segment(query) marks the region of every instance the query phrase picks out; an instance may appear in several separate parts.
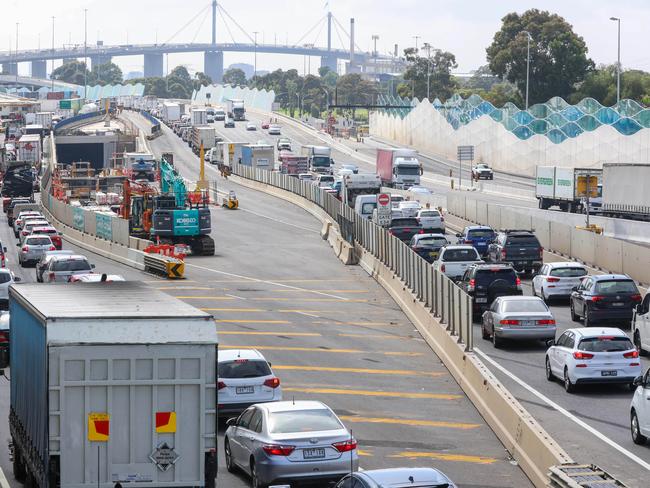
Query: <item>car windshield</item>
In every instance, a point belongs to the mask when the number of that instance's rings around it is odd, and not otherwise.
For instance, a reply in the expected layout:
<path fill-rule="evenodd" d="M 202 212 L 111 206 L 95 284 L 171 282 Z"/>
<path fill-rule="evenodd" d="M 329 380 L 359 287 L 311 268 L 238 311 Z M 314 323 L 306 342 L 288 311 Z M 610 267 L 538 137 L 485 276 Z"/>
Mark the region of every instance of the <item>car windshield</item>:
<path fill-rule="evenodd" d="M 11 274 L 7 272 L 1 272 L 0 275 L 0 284 L 3 284 L 11 281 Z"/>
<path fill-rule="evenodd" d="M 440 213 L 437 211 L 421 211 L 419 215 L 421 217 L 440 217 Z"/>
<path fill-rule="evenodd" d="M 480 259 L 480 258 L 477 252 L 474 248 L 469 248 L 467 249 L 447 249 L 444 253 L 442 260 L 446 262 L 452 262 L 475 261 Z"/>
<path fill-rule="evenodd" d="M 397 174 L 402 175 L 420 175 L 420 168 L 416 166 L 412 167 L 400 166 L 397 169 Z"/>
<path fill-rule="evenodd" d="M 52 245 L 51 241 L 48 237 L 44 237 L 40 238 L 36 237 L 35 238 L 31 238 L 27 240 L 26 241 L 26 245 L 31 246 L 39 246 Z"/>
<path fill-rule="evenodd" d="M 566 267 L 564 268 L 555 268 L 550 271 L 550 276 L 566 278 L 582 277 L 587 275 L 586 269 L 579 267 Z"/>
<path fill-rule="evenodd" d="M 377 206 L 376 202 L 369 202 L 362 204 L 361 211 L 362 214 L 371 214 L 373 211 Z"/>
<path fill-rule="evenodd" d="M 528 247 L 533 246 L 539 246 L 539 243 L 536 237 L 532 235 L 512 235 L 507 237 L 506 244 L 507 247 L 519 247 L 524 246 Z"/>
<path fill-rule="evenodd" d="M 272 412 L 269 416 L 269 432 L 278 434 L 308 432 L 339 430 L 343 428 L 340 422 L 332 412 L 326 409 L 314 409 L 310 410 L 305 410 Z"/>
<path fill-rule="evenodd" d="M 547 306 L 540 300 L 505 300 L 502 305 L 501 311 L 506 312 L 520 312 L 527 313 L 544 312 L 548 312 Z"/>
<path fill-rule="evenodd" d="M 591 352 L 610 352 L 625 351 L 633 349 L 634 347 L 631 341 L 627 337 L 613 336 L 600 336 L 596 337 L 584 338 L 579 342 L 578 347 L 579 350 Z"/>
<path fill-rule="evenodd" d="M 441 236 L 440 238 L 428 237 L 429 238 L 424 238 L 417 240 L 416 245 L 420 247 L 433 247 L 431 248 L 441 247 L 448 244 L 447 240 Z"/>
<path fill-rule="evenodd" d="M 472 229 L 474 230 L 469 230 L 467 234 L 469 238 L 492 238 L 494 235 L 494 231 L 490 229 Z"/>
<path fill-rule="evenodd" d="M 56 229 L 40 228 L 36 228 L 32 230 L 34 233 L 43 234 L 55 234 L 57 233 Z"/>
<path fill-rule="evenodd" d="M 639 293 L 635 284 L 632 280 L 606 280 L 604 281 L 599 281 L 596 283 L 595 292 L 601 294 L 623 294 L 630 293 L 634 294 Z"/>
<path fill-rule="evenodd" d="M 510 284 L 515 284 L 517 277 L 516 272 L 510 268 L 489 268 L 485 269 L 476 270 L 475 279 L 478 286 L 486 286 L 499 279 L 505 281 Z"/>
<path fill-rule="evenodd" d="M 77 259 L 75 260 L 64 260 L 58 261 L 53 264 L 53 271 L 90 271 L 90 266 L 88 262 L 84 260 Z"/>
<path fill-rule="evenodd" d="M 271 369 L 266 361 L 242 359 L 237 359 L 233 361 L 219 362 L 218 365 L 218 377 L 231 379 L 236 378 L 251 378 L 271 375 Z"/>

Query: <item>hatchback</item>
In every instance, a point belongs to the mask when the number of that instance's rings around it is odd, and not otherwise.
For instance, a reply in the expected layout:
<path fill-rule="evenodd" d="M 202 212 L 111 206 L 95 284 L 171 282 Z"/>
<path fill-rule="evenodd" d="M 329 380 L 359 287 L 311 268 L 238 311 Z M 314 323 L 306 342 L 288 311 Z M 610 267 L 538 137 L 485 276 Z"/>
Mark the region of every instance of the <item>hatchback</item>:
<path fill-rule="evenodd" d="M 31 220 L 24 223 L 23 227 L 20 232 L 18 238 L 21 244 L 24 242 L 25 238 L 31 234 L 34 227 L 41 227 L 50 226 L 50 223 L 46 220 Z"/>
<path fill-rule="evenodd" d="M 402 211 L 402 215 L 405 217 L 412 217 L 414 218 L 418 216 L 418 213 L 422 208 L 420 203 L 416 201 L 403 201 L 398 204 L 398 209 Z"/>
<path fill-rule="evenodd" d="M 258 403 L 278 401 L 282 400 L 282 391 L 279 378 L 274 375 L 271 366 L 260 352 L 254 349 L 220 350 L 218 361 L 218 408 L 219 416 L 232 416 L 240 413 L 251 405 Z"/>
<path fill-rule="evenodd" d="M 572 320 L 576 322 L 583 318 L 584 326 L 588 327 L 602 321 L 614 322 L 626 327 L 630 326 L 633 316 L 633 310 L 643 299 L 634 281 L 628 275 L 594 275 L 585 277 L 579 286 L 575 287 L 570 297 L 570 308 Z"/>
<path fill-rule="evenodd" d="M 43 221 L 47 220 L 42 214 L 38 213 L 31 213 L 29 214 L 20 216 L 19 218 L 15 219 L 13 224 L 14 232 L 15 237 L 18 238 L 22 229 L 27 222 L 36 220 Z"/>
<path fill-rule="evenodd" d="M 571 295 L 573 288 L 579 286 L 582 278 L 588 274 L 586 267 L 580 263 L 574 262 L 554 262 L 550 263 L 545 263 L 537 274 L 532 278 L 532 293 L 536 296 L 540 296 L 544 301 L 557 298 L 567 298 Z"/>
<path fill-rule="evenodd" d="M 563 379 L 565 390 L 570 393 L 574 391 L 576 385 L 599 383 L 614 383 L 625 384 L 632 388 L 634 380 L 643 373 L 637 349 L 627 335 L 621 329 L 601 327 L 593 329 L 579 328 L 568 329 L 555 341 L 549 341 L 550 346 L 546 353 L 545 366 L 547 380 L 552 381 L 556 378 Z"/>
<path fill-rule="evenodd" d="M 521 296 L 504 296 L 496 298 L 490 308 L 483 313 L 481 329 L 483 339 L 492 339 L 495 348 L 501 347 L 504 339 L 529 340 L 545 340 L 554 339 L 556 332 L 556 322 L 553 315 L 545 303 L 539 297 Z"/>
<path fill-rule="evenodd" d="M 74 252 L 70 250 L 54 250 L 52 251 L 47 251 L 41 258 L 37 263 L 35 267 L 35 274 L 37 282 L 43 282 L 43 273 L 47 267 L 48 263 L 52 259 L 56 256 L 69 256 L 74 254 Z"/>
<path fill-rule="evenodd" d="M 238 468 L 251 475 L 253 487 L 257 488 L 271 484 L 337 481 L 347 474 L 358 470 L 357 442 L 330 408 L 318 401 L 285 401 L 252 405 L 237 418 L 228 419 L 224 442 L 224 450 L 227 469 L 231 472 Z"/>
<path fill-rule="evenodd" d="M 56 250 L 49 236 L 40 235 L 34 236 L 29 235 L 25 238 L 22 244 L 17 244 L 20 248 L 18 255 L 19 264 L 22 268 L 29 264 L 38 262 L 46 252 Z"/>
<path fill-rule="evenodd" d="M 438 234 L 430 233 L 428 234 L 417 234 L 412 237 L 409 244 L 412 250 L 430 264 L 438 258 L 441 248 L 449 244 L 446 238 L 443 234 Z"/>
<path fill-rule="evenodd" d="M 56 256 L 49 261 L 47 267 L 42 274 L 43 282 L 49 283 L 58 282 L 69 282 L 72 275 L 79 274 L 86 274 L 92 272 L 94 265 L 90 264 L 85 256 L 81 255 L 72 255 L 70 256 Z"/>
<path fill-rule="evenodd" d="M 650 369 L 649 367 L 644 376 L 635 379 L 634 384 L 636 388 L 634 394 L 630 407 L 630 425 L 633 442 L 641 445 L 645 444 L 650 436 Z"/>
<path fill-rule="evenodd" d="M 350 473 L 337 483 L 334 488 L 382 488 L 391 487 L 399 488 L 403 487 L 426 488 L 456 488 L 456 485 L 442 472 L 434 468 L 390 468 L 386 469 L 367 470 Z"/>
<path fill-rule="evenodd" d="M 36 226 L 32 228 L 31 235 L 48 235 L 57 250 L 62 250 L 62 238 L 61 234 L 57 230 L 57 229 L 51 226 Z"/>

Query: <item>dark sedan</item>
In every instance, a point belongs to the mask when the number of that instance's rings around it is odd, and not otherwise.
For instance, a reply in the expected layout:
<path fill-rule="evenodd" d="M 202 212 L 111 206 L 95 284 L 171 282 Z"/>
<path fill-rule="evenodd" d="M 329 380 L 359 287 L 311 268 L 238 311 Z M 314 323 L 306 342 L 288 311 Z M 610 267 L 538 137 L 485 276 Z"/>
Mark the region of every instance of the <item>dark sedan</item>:
<path fill-rule="evenodd" d="M 629 276 L 616 274 L 598 275 L 585 277 L 579 286 L 574 289 L 570 298 L 570 309 L 572 321 L 583 319 L 585 328 L 601 322 L 611 322 L 626 327 L 630 326 L 634 309 L 641 301 L 642 297 L 635 283 Z"/>
<path fill-rule="evenodd" d="M 400 217 L 391 219 L 391 221 L 388 230 L 391 235 L 393 235 L 404 242 L 409 242 L 414 235 L 424 233 L 424 232 L 417 219 L 413 218 Z"/>
<path fill-rule="evenodd" d="M 416 234 L 411 239 L 409 245 L 413 250 L 416 253 L 428 262 L 431 263 L 437 259 L 441 248 L 449 244 L 445 236 L 442 234 L 427 233 L 429 234 Z"/>

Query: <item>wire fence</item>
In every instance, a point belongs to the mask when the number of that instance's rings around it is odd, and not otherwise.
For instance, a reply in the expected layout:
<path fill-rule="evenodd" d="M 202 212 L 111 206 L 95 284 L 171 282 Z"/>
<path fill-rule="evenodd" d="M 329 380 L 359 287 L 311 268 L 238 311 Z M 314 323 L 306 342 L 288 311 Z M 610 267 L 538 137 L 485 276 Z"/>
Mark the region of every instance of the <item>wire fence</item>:
<path fill-rule="evenodd" d="M 262 170 L 238 164 L 232 164 L 232 173 L 243 178 L 259 182 L 294 193 L 319 206 L 338 224 L 342 238 L 351 244 L 358 244 L 393 271 L 411 291 L 447 329 L 451 335 L 458 336 L 459 342 L 464 344 L 466 352 L 473 349 L 472 321 L 472 297 L 442 273 L 436 270 L 405 243 L 391 234 L 384 228 L 356 213 L 352 208 L 340 201 L 331 193 L 312 184 L 284 174 Z"/>

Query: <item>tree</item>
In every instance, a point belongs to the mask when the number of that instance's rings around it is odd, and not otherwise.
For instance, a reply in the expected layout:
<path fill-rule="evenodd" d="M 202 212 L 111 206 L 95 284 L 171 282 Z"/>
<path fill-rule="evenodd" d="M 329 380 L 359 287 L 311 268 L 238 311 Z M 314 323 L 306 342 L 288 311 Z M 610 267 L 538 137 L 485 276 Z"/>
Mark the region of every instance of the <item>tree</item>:
<path fill-rule="evenodd" d="M 99 65 L 94 65 L 89 75 L 89 84 L 110 85 L 123 83 L 123 74 L 119 66 L 109 61 L 109 62 Z"/>
<path fill-rule="evenodd" d="M 339 77 L 336 84 L 338 103 L 357 105 L 355 104 L 370 104 L 374 102 L 377 94 L 377 89 L 376 84 L 362 78 L 360 74 L 356 73 L 351 73 Z"/>
<path fill-rule="evenodd" d="M 616 103 L 616 66 L 606 66 L 603 65 L 592 71 L 586 76 L 584 81 L 579 86 L 577 90 L 570 96 L 569 101 L 574 104 L 587 97 L 593 98 L 604 105 L 612 105 Z"/>
<path fill-rule="evenodd" d="M 223 83 L 228 84 L 232 86 L 245 86 L 247 81 L 246 76 L 244 71 L 238 68 L 231 68 L 226 71 L 223 76 Z"/>
<path fill-rule="evenodd" d="M 187 99 L 190 97 L 190 93 L 187 89 L 182 83 L 176 82 L 170 82 L 169 85 L 168 91 L 167 93 L 169 97 L 174 98 Z"/>
<path fill-rule="evenodd" d="M 409 64 L 403 76 L 405 82 L 399 85 L 397 89 L 399 96 L 410 97 L 414 96 L 421 99 L 427 97 L 427 80 L 429 80 L 429 90 L 431 98 L 447 99 L 453 94 L 457 86 L 455 79 L 451 76 L 451 70 L 457 67 L 455 57 L 452 53 L 438 49 L 433 50 L 431 57 L 421 57 L 414 48 L 409 48 L 404 51 L 406 60 Z"/>
<path fill-rule="evenodd" d="M 572 92 L 576 84 L 582 81 L 593 67 L 593 61 L 587 57 L 587 48 L 583 38 L 574 33 L 572 26 L 559 15 L 531 8 L 522 14 L 511 13 L 502 18 L 502 27 L 494 36 L 493 42 L 486 50 L 490 69 L 494 74 L 515 84 L 519 90 L 520 94 L 524 94 L 526 89 L 527 42 L 526 32 L 530 33 L 532 40 L 530 44 L 530 75 L 529 94 L 530 104 L 544 102 L 555 96 L 567 98 Z"/>
<path fill-rule="evenodd" d="M 86 67 L 85 63 L 76 60 L 72 60 L 55 69 L 51 75 L 53 79 L 79 85 L 84 85 L 86 77 L 90 79 L 90 74 Z"/>
<path fill-rule="evenodd" d="M 193 89 L 197 91 L 203 86 L 208 86 L 212 84 L 212 80 L 209 76 L 202 72 L 196 72 L 193 81 Z"/>

